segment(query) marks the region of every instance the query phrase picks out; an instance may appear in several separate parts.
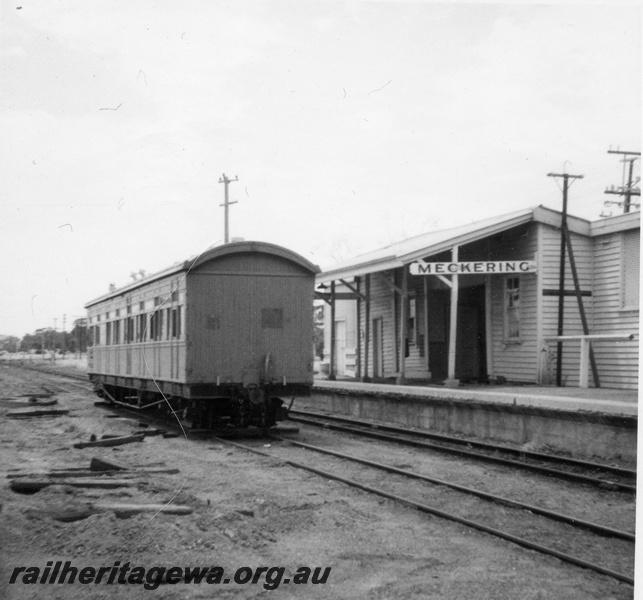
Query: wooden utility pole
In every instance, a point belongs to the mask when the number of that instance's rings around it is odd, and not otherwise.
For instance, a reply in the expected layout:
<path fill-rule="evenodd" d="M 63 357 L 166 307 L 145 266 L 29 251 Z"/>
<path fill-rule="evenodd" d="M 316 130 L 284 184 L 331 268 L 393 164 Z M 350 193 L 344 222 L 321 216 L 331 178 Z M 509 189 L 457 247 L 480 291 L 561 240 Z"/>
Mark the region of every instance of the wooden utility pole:
<path fill-rule="evenodd" d="M 228 179 L 224 173 L 220 179 L 219 178 L 219 183 L 224 183 L 224 203 L 219 206 L 224 206 L 224 219 L 225 223 L 224 236 L 224 242 L 225 244 L 229 243 L 229 207 L 231 204 L 235 204 L 238 202 L 229 202 L 228 186 L 232 182 L 238 181 L 238 177 L 236 175 L 234 179 Z"/>
<path fill-rule="evenodd" d="M 631 200 L 632 196 L 640 196 L 640 189 L 633 186 L 638 182 L 633 181 L 633 168 L 634 162 L 640 158 L 641 152 L 614 150 L 609 149 L 607 153 L 614 154 L 619 154 L 624 156 L 622 163 L 629 163 L 629 175 L 627 185 L 623 180 L 623 185 L 619 187 L 612 186 L 605 191 L 606 194 L 615 194 L 624 197 L 624 202 L 614 202 L 619 205 L 623 204 L 623 213 L 629 213 L 632 202 Z M 606 206 L 615 203 L 610 201 L 606 201 Z"/>
<path fill-rule="evenodd" d="M 549 177 L 564 177 L 562 217 L 561 224 L 560 258 L 559 269 L 559 287 L 558 320 L 557 335 L 562 337 L 564 326 L 564 309 L 565 273 L 567 224 L 567 202 L 568 196 L 569 178 L 582 178 L 583 176 L 570 175 L 566 173 L 563 174 L 549 173 Z M 563 343 L 559 340 L 557 343 L 557 357 L 556 386 L 562 386 L 562 365 Z"/>
<path fill-rule="evenodd" d="M 570 263 L 578 305 L 584 335 L 590 334 L 582 298 L 583 294 L 578 277 L 567 222 L 567 212 L 569 179 L 582 179 L 583 175 L 577 175 L 549 173 L 548 176 L 557 178 L 562 177 L 564 181 L 563 190 L 563 206 L 561 224 L 561 235 L 560 254 L 559 287 L 557 294 L 559 299 L 558 310 L 558 322 L 557 335 L 562 337 L 564 326 L 564 300 L 567 293 L 565 289 L 565 274 L 566 250 L 568 250 Z M 562 367 L 563 345 L 562 339 L 557 341 L 557 360 L 556 383 L 558 387 L 562 387 Z M 595 386 L 600 387 L 598 372 L 593 352 L 590 347 L 590 359 Z"/>

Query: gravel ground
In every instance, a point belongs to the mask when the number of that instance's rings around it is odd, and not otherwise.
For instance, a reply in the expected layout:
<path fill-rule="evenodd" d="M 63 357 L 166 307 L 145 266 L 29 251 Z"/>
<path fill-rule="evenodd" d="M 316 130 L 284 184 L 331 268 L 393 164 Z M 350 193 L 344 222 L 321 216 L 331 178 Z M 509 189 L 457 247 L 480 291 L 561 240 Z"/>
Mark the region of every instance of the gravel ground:
<path fill-rule="evenodd" d="M 108 418 L 108 411 L 94 407 L 95 397 L 61 381 L 60 386 L 75 391 L 57 393 L 58 407 L 71 410 L 68 415 L 25 420 L 7 418 L 21 394 L 41 392 L 41 376 L 0 365 L 0 516 L 0 598 L 149 598 L 151 593 L 158 598 L 434 598 L 475 600 L 632 598 L 633 587 L 440 519 L 213 440 L 186 441 L 182 438 L 147 437 L 143 442 L 116 447 L 75 449 L 72 445 L 94 435 L 131 433 L 137 423 L 130 419 Z M 78 567 L 111 567 L 118 561 L 149 569 L 156 566 L 223 567 L 230 578 L 240 567 L 285 567 L 281 582 L 277 586 L 279 571 L 271 570 L 271 584 L 263 576 L 254 584 L 162 584 L 153 592 L 139 585 L 79 584 L 40 584 L 8 583 L 16 566 L 45 568 L 47 561 L 72 561 Z M 180 473 L 137 476 L 133 487 L 102 490 L 53 485 L 31 496 L 12 492 L 6 475 L 17 472 L 86 467 L 95 455 L 127 465 L 178 468 Z M 191 506 L 193 513 L 185 516 L 140 514 L 127 519 L 117 518 L 113 511 L 99 512 L 76 522 L 64 523 L 51 519 L 51 510 L 81 508 L 96 502 L 171 503 Z M 399 464 L 408 463 L 420 471 L 449 471 L 448 460 L 423 460 L 419 454 L 399 454 Z M 325 583 L 295 583 L 293 576 L 300 567 L 331 569 Z M 563 485 L 560 495 L 589 516 L 607 497 L 593 496 L 586 504 Z M 464 472 L 463 478 L 492 484 L 497 475 L 486 465 L 483 471 Z M 611 519 L 624 523 L 631 518 L 631 508 L 625 505 L 616 510 L 605 505 L 605 512 L 619 513 Z M 512 493 L 525 494 L 525 482 L 518 483 Z"/>

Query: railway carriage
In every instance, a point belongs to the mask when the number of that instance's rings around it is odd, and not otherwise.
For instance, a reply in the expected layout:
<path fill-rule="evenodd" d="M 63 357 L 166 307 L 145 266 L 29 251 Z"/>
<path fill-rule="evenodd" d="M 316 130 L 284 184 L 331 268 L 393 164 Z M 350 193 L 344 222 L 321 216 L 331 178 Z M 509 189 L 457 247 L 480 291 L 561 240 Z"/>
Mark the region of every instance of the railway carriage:
<path fill-rule="evenodd" d="M 267 242 L 232 242 L 212 248 L 196 258 L 187 260 L 155 274 L 134 281 L 86 304 L 92 341 L 89 351 L 88 372 L 99 393 L 113 402 L 131 404 L 141 408 L 172 410 L 197 428 L 245 427 L 249 426 L 268 427 L 285 417 L 284 398 L 310 394 L 313 378 L 313 301 L 315 277 L 320 268 L 290 250 Z"/>

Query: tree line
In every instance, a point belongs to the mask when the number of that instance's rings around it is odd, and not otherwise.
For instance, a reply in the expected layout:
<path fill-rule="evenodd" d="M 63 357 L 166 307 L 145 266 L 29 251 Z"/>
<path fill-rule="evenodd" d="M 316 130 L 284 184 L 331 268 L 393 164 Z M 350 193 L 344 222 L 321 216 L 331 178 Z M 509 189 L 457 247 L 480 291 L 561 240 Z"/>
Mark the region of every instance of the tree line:
<path fill-rule="evenodd" d="M 22 339 L 15 336 L 6 336 L 0 335 L 0 351 L 9 352 L 29 352 L 39 354 L 54 350 L 60 352 L 83 353 L 87 351 L 88 331 L 86 319 L 78 319 L 74 324 L 73 330 L 67 332 L 59 331 L 53 328 L 41 328 L 32 333 L 23 335 Z"/>

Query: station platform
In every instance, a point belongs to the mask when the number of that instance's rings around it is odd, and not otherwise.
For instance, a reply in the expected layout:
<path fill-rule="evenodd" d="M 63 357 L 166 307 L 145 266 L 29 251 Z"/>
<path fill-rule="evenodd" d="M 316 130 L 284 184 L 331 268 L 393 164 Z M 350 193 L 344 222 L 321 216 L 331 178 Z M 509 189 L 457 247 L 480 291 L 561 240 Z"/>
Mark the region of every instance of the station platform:
<path fill-rule="evenodd" d="M 565 454 L 580 458 L 602 458 L 635 464 L 637 456 L 638 392 L 634 390 L 518 385 L 467 385 L 457 388 L 414 383 L 403 385 L 379 382 L 369 383 L 346 379 L 334 380 L 316 379 L 310 398 L 297 399 L 297 407 L 371 421 L 488 441 L 506 443 L 514 447 Z"/>
<path fill-rule="evenodd" d="M 340 379 L 332 381 L 325 379 L 315 379 L 314 390 L 342 390 L 386 395 L 390 394 L 421 398 L 448 399 L 477 402 L 546 408 L 565 411 L 582 411 L 616 415 L 638 416 L 638 390 L 620 390 L 601 388 L 589 388 L 524 385 L 519 386 L 505 385 L 465 385 L 459 388 L 447 388 L 443 386 L 411 383 L 404 385 L 359 382 L 353 379 Z"/>

